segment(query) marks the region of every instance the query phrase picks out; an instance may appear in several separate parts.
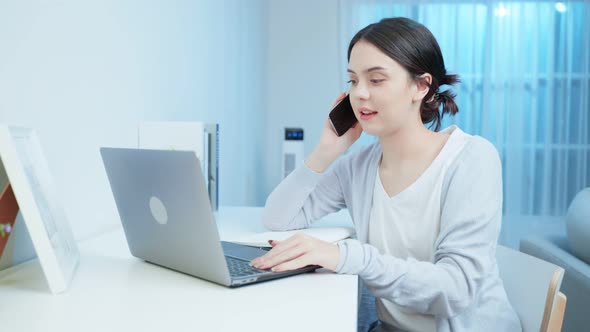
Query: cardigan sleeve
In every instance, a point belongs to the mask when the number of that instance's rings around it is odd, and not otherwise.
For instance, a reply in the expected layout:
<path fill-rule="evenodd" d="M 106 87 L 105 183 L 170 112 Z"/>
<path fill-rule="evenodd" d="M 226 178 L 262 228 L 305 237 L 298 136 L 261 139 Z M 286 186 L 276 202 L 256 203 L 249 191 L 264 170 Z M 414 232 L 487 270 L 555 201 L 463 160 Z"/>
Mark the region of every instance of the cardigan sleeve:
<path fill-rule="evenodd" d="M 315 172 L 303 164 L 298 167 L 279 184 L 268 197 L 263 211 L 262 220 L 265 227 L 274 231 L 281 231 L 304 228 L 310 226 L 312 222 L 321 218 L 326 215 L 340 210 L 346 207 L 340 180 L 341 173 L 344 169 L 343 165 L 347 160 L 340 157 L 330 169 L 323 173 Z"/>

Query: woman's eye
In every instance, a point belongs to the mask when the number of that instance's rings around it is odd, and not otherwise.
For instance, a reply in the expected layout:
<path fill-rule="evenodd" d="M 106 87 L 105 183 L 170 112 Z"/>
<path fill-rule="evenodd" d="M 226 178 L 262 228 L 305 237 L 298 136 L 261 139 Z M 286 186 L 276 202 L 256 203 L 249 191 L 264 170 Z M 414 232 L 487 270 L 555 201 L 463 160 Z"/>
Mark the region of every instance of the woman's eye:
<path fill-rule="evenodd" d="M 374 79 L 370 80 L 371 83 L 376 84 L 380 83 L 385 80 L 383 79 Z"/>
<path fill-rule="evenodd" d="M 356 80 L 350 79 L 347 83 L 355 85 L 353 84 L 356 84 Z"/>

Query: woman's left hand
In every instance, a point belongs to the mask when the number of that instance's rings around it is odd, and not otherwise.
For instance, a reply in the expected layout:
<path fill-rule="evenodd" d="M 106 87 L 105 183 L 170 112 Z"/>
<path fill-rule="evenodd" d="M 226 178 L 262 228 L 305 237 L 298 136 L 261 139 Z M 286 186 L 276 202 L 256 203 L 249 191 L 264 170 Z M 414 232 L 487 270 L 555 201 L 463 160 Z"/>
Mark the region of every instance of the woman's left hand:
<path fill-rule="evenodd" d="M 320 240 L 302 233 L 298 233 L 283 241 L 271 241 L 273 248 L 266 254 L 251 261 L 252 266 L 259 269 L 267 269 L 271 268 L 273 271 L 278 272 L 296 269 L 310 265 L 318 265 L 334 271 L 336 269 L 339 259 L 339 249 L 337 245 L 332 243 Z"/>

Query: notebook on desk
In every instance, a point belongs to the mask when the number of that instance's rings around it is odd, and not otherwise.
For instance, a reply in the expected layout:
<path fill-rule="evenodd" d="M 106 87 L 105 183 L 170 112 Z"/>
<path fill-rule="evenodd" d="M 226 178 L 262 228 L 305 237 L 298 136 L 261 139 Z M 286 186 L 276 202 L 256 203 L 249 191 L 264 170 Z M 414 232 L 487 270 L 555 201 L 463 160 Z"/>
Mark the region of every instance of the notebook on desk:
<path fill-rule="evenodd" d="M 152 150 L 115 148 L 101 148 L 101 154 L 131 254 L 146 261 L 223 285 L 231 288 L 289 276 L 316 270 L 318 266 L 311 266 L 296 270 L 283 272 L 255 269 L 248 264 L 251 260 L 266 253 L 264 249 L 221 241 L 211 208 L 208 194 L 199 160 L 193 151 Z"/>
<path fill-rule="evenodd" d="M 287 231 L 274 231 L 243 235 L 229 242 L 270 249 L 272 247 L 269 242 L 269 240 L 282 241 L 298 233 L 302 233 L 327 242 L 336 243 L 340 241 L 351 237 L 355 234 L 355 230 L 350 227 L 313 227 L 309 228 L 299 229 Z"/>

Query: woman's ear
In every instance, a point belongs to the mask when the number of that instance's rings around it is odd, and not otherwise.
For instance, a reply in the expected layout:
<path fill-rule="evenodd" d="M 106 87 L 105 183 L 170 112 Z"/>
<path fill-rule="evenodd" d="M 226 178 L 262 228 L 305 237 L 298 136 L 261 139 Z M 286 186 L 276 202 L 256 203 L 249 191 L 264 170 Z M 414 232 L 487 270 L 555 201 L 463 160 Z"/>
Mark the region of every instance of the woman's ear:
<path fill-rule="evenodd" d="M 421 102 L 423 98 L 427 95 L 430 89 L 430 86 L 432 82 L 432 75 L 428 73 L 424 73 L 416 78 L 415 82 L 416 90 L 414 94 L 414 96 L 412 100 L 414 102 Z"/>

